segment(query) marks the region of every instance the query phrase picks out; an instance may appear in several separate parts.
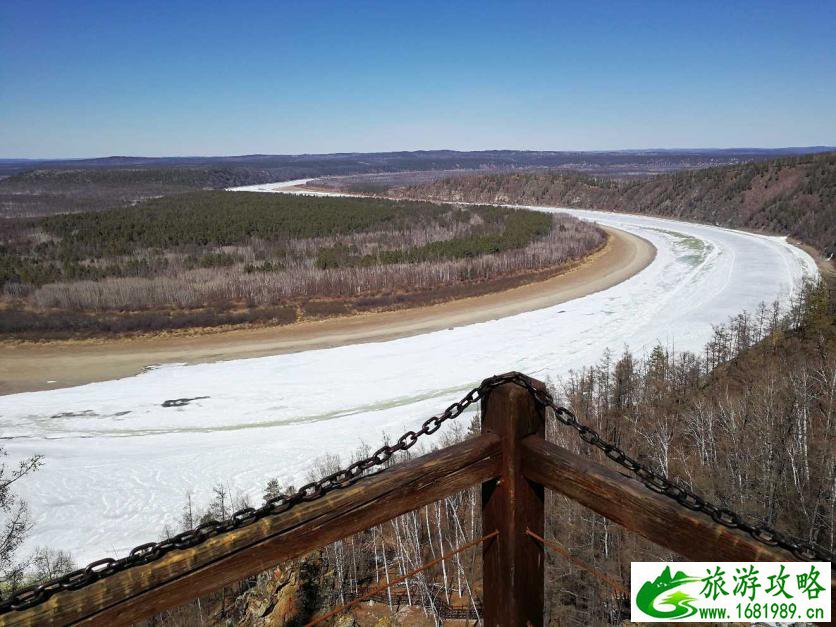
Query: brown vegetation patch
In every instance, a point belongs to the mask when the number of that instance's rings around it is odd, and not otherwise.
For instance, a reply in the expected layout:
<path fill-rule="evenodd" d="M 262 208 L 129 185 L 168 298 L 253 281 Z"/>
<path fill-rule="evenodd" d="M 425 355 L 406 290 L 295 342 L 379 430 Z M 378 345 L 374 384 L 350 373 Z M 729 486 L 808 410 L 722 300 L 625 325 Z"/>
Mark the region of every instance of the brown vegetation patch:
<path fill-rule="evenodd" d="M 132 208 L 13 221 L 0 226 L 0 335 L 24 338 L 143 332 L 260 323 L 285 324 L 296 319 L 319 319 L 363 311 L 421 305 L 472 295 L 550 276 L 601 248 L 607 239 L 602 228 L 566 215 L 507 208 L 359 198 L 323 198 L 247 193 L 203 192 L 152 201 Z"/>
<path fill-rule="evenodd" d="M 827 255 L 836 254 L 836 153 L 826 153 L 653 176 L 627 180 L 593 177 L 561 171 L 524 172 L 462 176 L 421 184 L 390 188 L 384 193 L 394 197 L 435 199 L 441 201 L 502 203 L 575 207 L 656 215 L 792 236 L 815 247 Z"/>
<path fill-rule="evenodd" d="M 162 310 L 107 312 L 84 312 L 50 309 L 42 311 L 12 307 L 0 307 L 0 339 L 33 340 L 80 338 L 97 336 L 151 334 L 165 331 L 194 330 L 241 326 L 279 326 L 305 320 L 317 320 L 351 315 L 355 313 L 389 311 L 430 305 L 503 291 L 556 276 L 579 264 L 580 260 L 554 267 L 517 273 L 512 275 L 440 286 L 436 288 L 410 291 L 391 291 L 359 297 L 310 300 L 270 306 L 250 307 L 229 303 L 224 306 L 186 310 Z M 606 247 L 606 240 L 596 249 L 589 252 L 591 256 Z"/>
<path fill-rule="evenodd" d="M 187 329 L 256 324 L 286 325 L 297 321 L 297 308 L 291 304 L 277 307 L 244 309 L 213 308 L 179 311 L 143 311 L 108 313 L 90 313 L 67 311 L 36 311 L 13 308 L 0 308 L 0 336 L 22 340 L 64 339 L 74 337 L 91 337 L 99 335 L 122 335 L 152 333 Z"/>
<path fill-rule="evenodd" d="M 343 301 L 326 301 L 309 301 L 303 304 L 303 316 L 307 318 L 324 318 L 349 314 L 351 311 L 350 303 Z"/>

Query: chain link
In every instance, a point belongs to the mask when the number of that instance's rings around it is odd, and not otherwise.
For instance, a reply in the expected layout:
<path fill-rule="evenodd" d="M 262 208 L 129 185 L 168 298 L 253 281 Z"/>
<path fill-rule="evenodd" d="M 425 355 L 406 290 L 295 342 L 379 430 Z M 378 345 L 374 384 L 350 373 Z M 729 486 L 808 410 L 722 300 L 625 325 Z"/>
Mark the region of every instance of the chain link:
<path fill-rule="evenodd" d="M 407 431 L 394 444 L 382 446 L 371 455 L 314 482 L 308 483 L 291 494 L 282 494 L 268 498 L 260 508 L 245 507 L 223 521 L 210 520 L 159 542 L 151 542 L 134 547 L 123 559 L 105 558 L 46 582 L 19 590 L 0 602 L 0 614 L 10 611 L 27 609 L 42 603 L 58 592 L 79 589 L 129 568 L 158 560 L 170 551 L 194 547 L 213 537 L 251 524 L 265 517 L 283 513 L 301 503 L 314 501 L 329 492 L 357 480 L 369 470 L 384 465 L 397 453 L 409 450 L 422 438 L 438 431 L 445 422 L 457 418 L 469 407 L 487 397 L 492 390 L 509 382 L 524 388 L 542 408 L 552 410 L 556 419 L 563 425 L 573 428 L 584 442 L 601 450 L 610 459 L 634 474 L 650 489 L 674 500 L 687 509 L 704 513 L 723 526 L 739 529 L 765 545 L 785 549 L 801 560 L 831 561 L 832 556 L 822 549 L 797 541 L 766 526 L 752 526 L 731 510 L 716 507 L 690 491 L 635 460 L 617 446 L 604 440 L 594 429 L 580 423 L 571 411 L 557 404 L 546 390 L 535 387 L 530 378 L 518 373 L 490 377 L 459 401 L 452 404 L 439 415 L 426 419 L 418 431 Z"/>
<path fill-rule="evenodd" d="M 373 468 L 385 465 L 396 453 L 407 451 L 417 443 L 421 437 L 430 435 L 439 430 L 444 423 L 459 416 L 469 407 L 483 398 L 489 390 L 505 382 L 499 381 L 493 383 L 487 382 L 471 391 L 459 401 L 450 405 L 443 413 L 425 420 L 418 431 L 407 431 L 394 444 L 382 446 L 368 457 L 354 462 L 349 466 L 303 486 L 293 493 L 279 495 L 266 499 L 264 505 L 258 508 L 247 507 L 233 513 L 230 518 L 222 521 L 211 520 L 203 523 L 194 529 L 187 530 L 158 542 L 147 543 L 136 547 L 125 557 L 120 559 L 106 558 L 41 584 L 21 589 L 0 602 L 0 614 L 13 610 L 27 609 L 42 603 L 54 594 L 66 590 L 76 590 L 104 578 L 138 565 L 146 564 L 161 558 L 170 551 L 194 547 L 214 536 L 249 525 L 267 516 L 283 513 L 301 503 L 314 501 L 334 489 L 353 482 Z"/>
<path fill-rule="evenodd" d="M 574 429 L 583 441 L 601 450 L 609 458 L 631 472 L 653 491 L 668 497 L 689 510 L 702 512 L 709 516 L 717 523 L 731 529 L 737 529 L 748 534 L 757 541 L 771 547 L 779 547 L 788 551 L 795 557 L 803 561 L 832 561 L 833 556 L 824 549 L 797 540 L 764 525 L 754 525 L 747 522 L 739 515 L 731 510 L 717 507 L 686 488 L 673 482 L 663 475 L 642 464 L 628 455 L 616 445 L 606 441 L 593 429 L 580 423 L 571 411 L 555 403 L 550 394 L 546 391 L 535 387 L 529 378 L 513 372 L 510 382 L 525 388 L 542 407 L 551 409 L 559 422 Z"/>

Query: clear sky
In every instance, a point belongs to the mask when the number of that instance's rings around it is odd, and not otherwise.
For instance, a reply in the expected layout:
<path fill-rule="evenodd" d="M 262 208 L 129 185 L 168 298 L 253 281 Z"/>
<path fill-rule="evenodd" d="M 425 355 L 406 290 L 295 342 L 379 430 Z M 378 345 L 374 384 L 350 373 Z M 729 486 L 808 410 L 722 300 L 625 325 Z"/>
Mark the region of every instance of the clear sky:
<path fill-rule="evenodd" d="M 0 0 L 0 157 L 66 157 L 120 155 L 202 155 L 360 151 L 448 148 L 463 150 L 497 148 L 570 150 L 666 147 L 766 147 L 836 144 L 836 1 L 735 1 L 594 2 L 336 1 L 268 2 L 32 0 Z"/>

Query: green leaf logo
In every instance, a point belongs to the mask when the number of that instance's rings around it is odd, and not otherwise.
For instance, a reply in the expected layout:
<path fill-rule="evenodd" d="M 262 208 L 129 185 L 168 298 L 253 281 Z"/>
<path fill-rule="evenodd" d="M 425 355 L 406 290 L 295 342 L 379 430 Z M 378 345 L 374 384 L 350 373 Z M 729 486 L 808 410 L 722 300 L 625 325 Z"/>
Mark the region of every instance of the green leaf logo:
<path fill-rule="evenodd" d="M 699 577 L 690 576 L 678 571 L 675 576 L 671 576 L 670 568 L 666 566 L 661 575 L 652 582 L 645 582 L 637 594 L 636 601 L 637 607 L 649 616 L 656 618 L 675 620 L 692 616 L 697 610 L 690 604 L 697 599 L 679 590 L 658 601 L 659 606 L 669 606 L 673 609 L 662 609 L 656 607 L 657 599 L 673 589 L 686 583 L 701 581 Z"/>

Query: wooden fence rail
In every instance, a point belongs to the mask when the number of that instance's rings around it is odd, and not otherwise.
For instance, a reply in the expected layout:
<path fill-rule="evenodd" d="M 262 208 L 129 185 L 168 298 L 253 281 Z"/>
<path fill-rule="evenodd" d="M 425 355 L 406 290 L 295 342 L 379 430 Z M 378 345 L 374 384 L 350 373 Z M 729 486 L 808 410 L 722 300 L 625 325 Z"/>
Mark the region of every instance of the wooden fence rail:
<path fill-rule="evenodd" d="M 544 488 L 552 489 L 664 547 L 692 560 L 763 561 L 792 561 L 794 556 L 780 549 L 768 547 L 699 513 L 691 512 L 630 478 L 544 440 L 544 414 L 529 392 L 510 382 L 492 390 L 482 401 L 482 435 L 461 444 L 451 446 L 391 467 L 330 492 L 316 500 L 212 538 L 192 548 L 172 551 L 158 560 L 120 572 L 78 590 L 59 592 L 35 607 L 0 615 L 1 625 L 87 624 L 92 625 L 131 624 L 219 589 L 293 558 L 480 483 L 482 487 L 483 529 L 500 535 L 483 545 L 483 620 L 487 626 L 543 625 L 544 554 L 542 545 L 527 537 L 527 529 L 542 536 L 544 524 Z M 531 380 L 534 385 L 543 389 L 543 383 Z"/>

